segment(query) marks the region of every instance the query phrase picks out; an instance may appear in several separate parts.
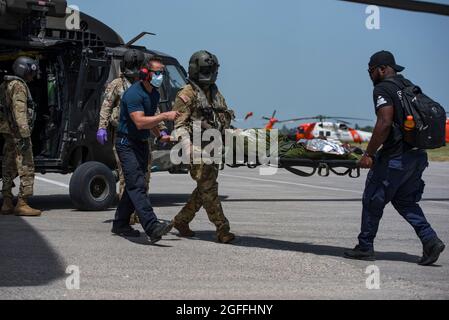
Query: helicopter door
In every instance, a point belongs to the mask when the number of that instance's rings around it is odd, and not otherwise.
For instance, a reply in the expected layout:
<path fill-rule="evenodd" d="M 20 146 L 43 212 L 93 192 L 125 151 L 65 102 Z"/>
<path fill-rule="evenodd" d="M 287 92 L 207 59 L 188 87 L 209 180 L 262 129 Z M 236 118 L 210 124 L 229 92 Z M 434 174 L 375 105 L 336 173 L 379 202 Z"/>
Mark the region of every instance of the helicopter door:
<path fill-rule="evenodd" d="M 77 130 L 79 134 L 85 134 L 86 127 L 96 127 L 98 124 L 99 109 L 101 104 L 101 100 L 105 84 L 108 78 L 111 65 L 110 59 L 97 58 L 91 57 L 85 53 L 81 61 L 75 93 L 74 106 L 71 111 L 69 127 L 71 131 Z"/>
<path fill-rule="evenodd" d="M 345 124 L 340 124 L 339 127 L 338 132 L 340 141 L 345 142 L 353 142 L 353 140 L 352 136 L 349 131 L 349 127 Z"/>

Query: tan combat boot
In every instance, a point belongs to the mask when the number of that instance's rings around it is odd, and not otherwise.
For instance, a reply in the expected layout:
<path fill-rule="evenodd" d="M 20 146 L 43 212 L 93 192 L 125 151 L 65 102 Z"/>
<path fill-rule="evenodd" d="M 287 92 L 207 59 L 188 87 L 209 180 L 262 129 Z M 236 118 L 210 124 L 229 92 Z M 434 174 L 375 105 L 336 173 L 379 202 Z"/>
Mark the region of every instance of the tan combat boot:
<path fill-rule="evenodd" d="M 172 222 L 174 228 L 178 230 L 179 232 L 179 236 L 181 237 L 185 237 L 190 238 L 195 236 L 195 234 L 190 228 L 188 224 L 175 221 L 174 219 Z"/>
<path fill-rule="evenodd" d="M 3 200 L 3 205 L 2 205 L 0 214 L 3 215 L 12 215 L 14 212 L 14 208 L 13 199 L 9 197 L 4 197 Z"/>
<path fill-rule="evenodd" d="M 234 240 L 235 240 L 235 236 L 233 233 L 227 232 L 218 232 L 217 234 L 217 238 L 218 242 L 225 244 L 229 244 L 230 243 Z"/>
<path fill-rule="evenodd" d="M 135 225 L 140 223 L 140 221 L 136 213 L 135 212 L 131 215 L 130 220 L 130 226 Z"/>
<path fill-rule="evenodd" d="M 36 217 L 41 215 L 42 213 L 40 210 L 34 209 L 30 207 L 27 203 L 27 199 L 19 198 L 16 206 L 14 210 L 15 215 L 18 216 L 23 216 Z"/>

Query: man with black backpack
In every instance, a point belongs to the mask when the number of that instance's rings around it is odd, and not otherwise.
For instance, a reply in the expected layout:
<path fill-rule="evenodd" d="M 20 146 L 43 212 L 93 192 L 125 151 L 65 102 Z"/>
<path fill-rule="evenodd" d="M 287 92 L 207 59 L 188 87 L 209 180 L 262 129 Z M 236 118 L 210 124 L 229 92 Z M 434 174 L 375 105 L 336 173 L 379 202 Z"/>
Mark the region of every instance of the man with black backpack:
<path fill-rule="evenodd" d="M 423 256 L 418 263 L 422 265 L 432 265 L 437 261 L 445 246 L 427 221 L 422 210 L 418 204 L 422 197 L 425 185 L 422 179 L 423 172 L 428 166 L 428 158 L 425 149 L 434 149 L 445 145 L 445 132 L 444 125 L 445 111 L 441 106 L 423 94 L 421 89 L 399 74 L 405 68 L 396 64 L 393 54 L 386 51 L 382 51 L 373 55 L 369 63 L 369 73 L 374 85 L 374 101 L 377 118 L 377 122 L 369 145 L 360 163 L 360 167 L 371 169 L 368 175 L 363 200 L 362 224 L 359 238 L 359 243 L 354 249 L 345 251 L 344 255 L 348 258 L 375 261 L 374 248 L 374 241 L 385 206 L 391 202 L 397 211 L 412 225 L 423 244 Z"/>

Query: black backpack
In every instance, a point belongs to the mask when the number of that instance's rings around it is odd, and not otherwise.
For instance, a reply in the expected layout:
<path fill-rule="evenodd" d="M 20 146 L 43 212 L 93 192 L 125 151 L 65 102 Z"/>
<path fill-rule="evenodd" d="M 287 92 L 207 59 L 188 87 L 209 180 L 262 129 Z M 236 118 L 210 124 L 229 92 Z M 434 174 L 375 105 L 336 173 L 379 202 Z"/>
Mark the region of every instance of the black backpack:
<path fill-rule="evenodd" d="M 423 149 L 436 149 L 446 145 L 446 111 L 441 105 L 430 98 L 423 93 L 420 87 L 415 85 L 407 79 L 390 78 L 383 81 L 392 82 L 401 89 L 402 93 L 401 101 L 402 103 L 402 110 L 395 110 L 398 114 L 401 125 L 401 130 L 403 134 L 404 141 L 416 148 Z M 409 115 L 412 115 L 416 124 L 415 130 L 408 132 L 404 131 L 403 124 Z"/>

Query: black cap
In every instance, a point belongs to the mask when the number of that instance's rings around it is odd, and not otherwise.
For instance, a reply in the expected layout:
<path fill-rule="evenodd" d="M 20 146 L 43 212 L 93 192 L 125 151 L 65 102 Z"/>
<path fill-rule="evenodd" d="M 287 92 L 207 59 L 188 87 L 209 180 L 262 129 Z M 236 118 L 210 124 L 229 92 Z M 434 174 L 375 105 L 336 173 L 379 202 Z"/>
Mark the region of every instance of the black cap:
<path fill-rule="evenodd" d="M 395 58 L 393 54 L 391 52 L 387 51 L 382 51 L 375 53 L 371 58 L 369 64 L 370 67 L 382 66 L 383 65 L 392 67 L 395 71 L 400 72 L 401 72 L 406 68 L 396 64 Z"/>

